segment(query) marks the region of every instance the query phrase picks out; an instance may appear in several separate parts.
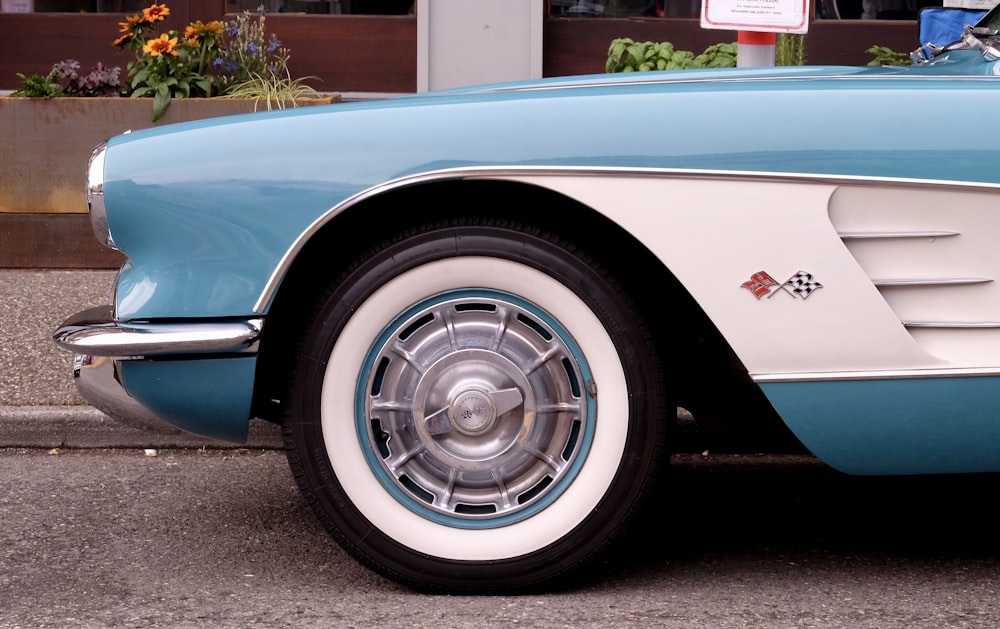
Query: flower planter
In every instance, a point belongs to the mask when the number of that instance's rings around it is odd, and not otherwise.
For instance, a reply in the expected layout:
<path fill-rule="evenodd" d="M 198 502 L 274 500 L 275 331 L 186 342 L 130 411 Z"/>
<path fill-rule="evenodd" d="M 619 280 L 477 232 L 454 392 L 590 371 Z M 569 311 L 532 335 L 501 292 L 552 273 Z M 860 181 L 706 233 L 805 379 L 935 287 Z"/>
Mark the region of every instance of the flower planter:
<path fill-rule="evenodd" d="M 38 98 L 0 97 L 0 213 L 85 213 L 87 209 L 84 191 L 86 163 L 93 148 L 108 138 L 128 130 L 136 130 L 186 121 L 255 111 L 256 101 L 220 98 L 203 99 L 173 99 L 164 116 L 157 123 L 152 123 L 152 107 L 150 99 L 110 98 Z M 296 104 L 319 104 L 337 101 L 340 97 L 333 96 L 323 99 L 306 99 Z M 257 109 L 267 108 L 261 102 Z"/>

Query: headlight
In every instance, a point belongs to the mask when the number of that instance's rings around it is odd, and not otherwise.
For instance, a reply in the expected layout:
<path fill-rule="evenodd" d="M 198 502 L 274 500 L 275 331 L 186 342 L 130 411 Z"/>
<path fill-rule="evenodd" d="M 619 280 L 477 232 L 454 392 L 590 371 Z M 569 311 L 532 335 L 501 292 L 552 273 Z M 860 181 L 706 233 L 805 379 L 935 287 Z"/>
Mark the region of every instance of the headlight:
<path fill-rule="evenodd" d="M 103 142 L 94 149 L 89 160 L 87 172 L 87 196 L 91 226 L 96 237 L 101 244 L 117 250 L 110 231 L 107 218 L 104 194 L 104 171 L 107 142 Z"/>

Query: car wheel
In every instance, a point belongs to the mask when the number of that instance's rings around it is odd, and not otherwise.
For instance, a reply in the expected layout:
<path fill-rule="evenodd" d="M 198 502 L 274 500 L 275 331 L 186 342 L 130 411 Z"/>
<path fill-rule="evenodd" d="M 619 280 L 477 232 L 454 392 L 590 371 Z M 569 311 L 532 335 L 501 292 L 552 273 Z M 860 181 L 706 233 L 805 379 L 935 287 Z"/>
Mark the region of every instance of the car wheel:
<path fill-rule="evenodd" d="M 575 574 L 620 534 L 654 481 L 670 420 L 658 361 L 647 326 L 616 281 L 595 262 L 553 237 L 515 225 L 476 224 L 467 220 L 461 225 L 430 226 L 401 236 L 363 256 L 322 297 L 299 354 L 284 431 L 290 466 L 305 496 L 325 526 L 346 550 L 385 576 L 417 588 L 456 591 L 507 591 L 549 583 Z"/>

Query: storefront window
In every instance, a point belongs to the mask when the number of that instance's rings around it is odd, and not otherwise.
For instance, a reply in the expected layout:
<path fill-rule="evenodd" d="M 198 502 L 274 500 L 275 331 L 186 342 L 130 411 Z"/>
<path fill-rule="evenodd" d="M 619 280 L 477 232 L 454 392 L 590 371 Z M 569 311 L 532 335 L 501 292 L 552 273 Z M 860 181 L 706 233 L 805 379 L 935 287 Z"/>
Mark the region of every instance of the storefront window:
<path fill-rule="evenodd" d="M 674 0 L 550 0 L 551 15 L 558 17 L 603 17 L 610 18 L 645 16 L 663 16 L 664 1 L 668 3 Z"/>
<path fill-rule="evenodd" d="M 699 17 L 702 0 L 548 0 L 549 14 L 553 17 L 604 18 L 655 17 L 684 18 L 695 18 Z M 387 15 L 413 15 L 417 0 L 224 0 L 225 13 L 233 13 L 258 10 L 261 6 L 268 13 Z M 851 19 L 864 18 L 895 19 L 916 19 L 920 9 L 929 6 L 940 6 L 943 0 L 817 0 L 817 18 Z M 170 3 L 170 0 L 0 0 L 0 13 L 138 13 L 154 1 Z"/>
<path fill-rule="evenodd" d="M 262 4 L 267 12 L 305 13 L 310 14 L 349 14 L 372 15 L 407 15 L 413 11 L 414 0 L 262 0 L 226 0 L 226 12 L 230 13 L 255 10 Z"/>
<path fill-rule="evenodd" d="M 148 0 L 1 0 L 3 13 L 85 13 L 106 12 L 123 13 L 140 11 L 149 5 Z"/>

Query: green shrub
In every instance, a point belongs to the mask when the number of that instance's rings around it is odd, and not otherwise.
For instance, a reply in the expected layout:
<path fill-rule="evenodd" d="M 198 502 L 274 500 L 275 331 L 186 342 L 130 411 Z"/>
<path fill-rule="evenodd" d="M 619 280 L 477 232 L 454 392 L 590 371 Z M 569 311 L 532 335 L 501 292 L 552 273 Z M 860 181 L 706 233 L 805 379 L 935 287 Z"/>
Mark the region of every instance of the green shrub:
<path fill-rule="evenodd" d="M 801 34 L 784 33 L 780 33 L 776 35 L 775 56 L 775 66 L 802 66 L 806 64 L 805 45 L 805 36 Z"/>
<path fill-rule="evenodd" d="M 888 66 L 911 65 L 912 61 L 907 53 L 896 52 L 887 47 L 879 46 L 875 45 L 865 51 L 874 57 L 868 62 L 867 66 Z"/>
<path fill-rule="evenodd" d="M 690 51 L 676 50 L 671 42 L 646 42 L 638 43 L 629 38 L 619 38 L 612 41 L 609 47 L 606 71 L 610 73 L 625 72 L 639 72 L 659 70 L 674 70 L 700 68 L 712 68 L 735 67 L 737 47 L 736 42 L 711 45 L 699 56 Z"/>

